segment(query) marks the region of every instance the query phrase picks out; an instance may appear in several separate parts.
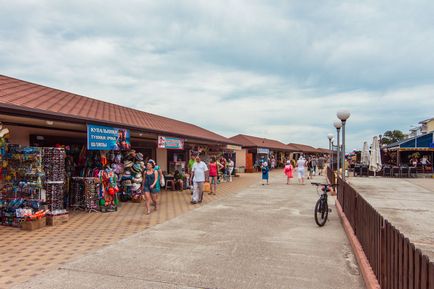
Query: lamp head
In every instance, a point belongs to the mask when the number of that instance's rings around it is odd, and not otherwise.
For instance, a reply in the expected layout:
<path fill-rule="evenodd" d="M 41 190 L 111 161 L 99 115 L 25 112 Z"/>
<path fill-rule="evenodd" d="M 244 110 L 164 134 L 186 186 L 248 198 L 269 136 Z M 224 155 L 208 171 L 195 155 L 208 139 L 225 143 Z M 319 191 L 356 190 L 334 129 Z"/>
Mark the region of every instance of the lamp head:
<path fill-rule="evenodd" d="M 337 112 L 337 116 L 340 120 L 344 122 L 345 121 L 350 117 L 351 113 L 347 110 L 341 110 Z"/>
<path fill-rule="evenodd" d="M 340 121 L 335 121 L 333 124 L 335 128 L 339 130 L 342 126 L 342 122 Z"/>
<path fill-rule="evenodd" d="M 334 136 L 334 134 L 330 133 L 329 133 L 327 136 L 330 142 L 333 138 Z"/>

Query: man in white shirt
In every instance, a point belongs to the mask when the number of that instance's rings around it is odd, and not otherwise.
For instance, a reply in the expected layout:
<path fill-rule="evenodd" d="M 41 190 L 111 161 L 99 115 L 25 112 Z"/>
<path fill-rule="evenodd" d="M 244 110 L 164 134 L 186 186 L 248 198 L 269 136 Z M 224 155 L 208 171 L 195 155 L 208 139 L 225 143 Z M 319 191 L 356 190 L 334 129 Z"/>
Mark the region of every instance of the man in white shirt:
<path fill-rule="evenodd" d="M 196 157 L 196 161 L 194 164 L 192 168 L 192 176 L 194 189 L 193 190 L 193 195 L 191 203 L 193 204 L 200 203 L 202 202 L 203 194 L 203 186 L 207 176 L 206 175 L 208 172 L 208 168 L 206 164 L 202 161 L 201 160 L 199 156 Z"/>
<path fill-rule="evenodd" d="M 299 183 L 303 184 L 304 186 L 305 169 L 306 159 L 302 156 L 301 155 L 297 162 L 297 167 L 298 179 Z"/>

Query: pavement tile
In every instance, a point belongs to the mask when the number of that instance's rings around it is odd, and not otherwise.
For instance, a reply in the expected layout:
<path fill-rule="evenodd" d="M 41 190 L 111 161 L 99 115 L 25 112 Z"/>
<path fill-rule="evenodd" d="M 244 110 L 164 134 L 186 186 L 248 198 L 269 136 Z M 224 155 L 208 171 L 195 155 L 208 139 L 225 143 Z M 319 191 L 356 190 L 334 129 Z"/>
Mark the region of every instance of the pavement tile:
<path fill-rule="evenodd" d="M 196 210 L 155 226 L 65 264 L 58 270 L 52 270 L 16 288 L 111 288 L 146 288 L 161 289 L 165 288 L 274 289 L 281 288 L 308 289 L 312 288 L 331 289 L 358 289 L 364 287 L 354 256 L 337 214 L 330 214 L 330 219 L 324 227 L 320 228 L 314 223 L 312 210 L 318 196 L 312 186 L 285 186 L 283 174 L 272 175 L 273 184 L 266 187 L 255 184 L 235 194 L 200 207 Z M 330 197 L 330 206 L 334 200 Z"/>

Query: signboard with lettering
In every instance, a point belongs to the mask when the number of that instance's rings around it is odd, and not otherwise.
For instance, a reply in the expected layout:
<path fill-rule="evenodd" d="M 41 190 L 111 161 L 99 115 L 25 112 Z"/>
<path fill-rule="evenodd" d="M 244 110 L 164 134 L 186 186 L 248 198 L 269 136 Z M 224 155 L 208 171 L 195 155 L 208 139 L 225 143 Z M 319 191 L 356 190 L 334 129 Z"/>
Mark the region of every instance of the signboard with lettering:
<path fill-rule="evenodd" d="M 158 148 L 171 149 L 177 149 L 181 150 L 184 149 L 184 139 L 177 138 L 173 137 L 159 136 L 158 139 Z"/>
<path fill-rule="evenodd" d="M 260 154 L 269 154 L 269 149 L 265 148 L 257 148 L 257 153 Z"/>
<path fill-rule="evenodd" d="M 87 150 L 128 150 L 131 148 L 130 139 L 130 132 L 128 129 L 116 128 L 112 127 L 89 124 L 87 126 Z"/>
<path fill-rule="evenodd" d="M 242 148 L 241 146 L 233 145 L 228 144 L 226 147 L 226 149 L 233 150 L 241 150 Z"/>

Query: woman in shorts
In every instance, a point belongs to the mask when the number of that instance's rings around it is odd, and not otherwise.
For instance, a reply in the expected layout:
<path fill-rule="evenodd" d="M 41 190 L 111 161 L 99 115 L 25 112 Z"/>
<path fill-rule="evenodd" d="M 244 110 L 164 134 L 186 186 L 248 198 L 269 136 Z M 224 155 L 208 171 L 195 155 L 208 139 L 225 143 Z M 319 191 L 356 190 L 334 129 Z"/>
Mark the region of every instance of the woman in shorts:
<path fill-rule="evenodd" d="M 146 166 L 147 168 L 145 172 L 143 177 L 144 181 L 143 186 L 143 190 L 145 194 L 145 200 L 147 212 L 148 216 L 149 215 L 151 211 L 151 203 L 152 199 L 155 199 L 150 195 L 153 194 L 158 194 L 159 190 L 156 193 L 157 187 L 156 189 L 158 178 L 158 171 L 154 170 L 155 165 L 151 162 L 148 162 Z M 157 205 L 156 208 L 157 210 Z"/>
<path fill-rule="evenodd" d="M 209 165 L 209 171 L 210 183 L 211 187 L 210 190 L 209 195 L 216 195 L 218 178 L 218 172 L 223 166 L 219 163 L 217 162 L 215 157 L 212 157 L 210 162 Z"/>

